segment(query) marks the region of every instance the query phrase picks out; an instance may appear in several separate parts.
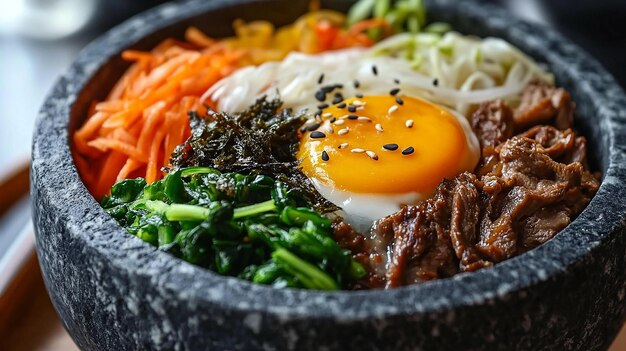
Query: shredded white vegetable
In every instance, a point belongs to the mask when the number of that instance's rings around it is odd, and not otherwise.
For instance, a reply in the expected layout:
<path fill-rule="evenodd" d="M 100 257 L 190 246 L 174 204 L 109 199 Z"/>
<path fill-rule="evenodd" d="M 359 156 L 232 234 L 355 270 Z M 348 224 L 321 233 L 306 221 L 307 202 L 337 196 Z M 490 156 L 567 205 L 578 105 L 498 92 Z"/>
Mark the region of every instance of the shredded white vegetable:
<path fill-rule="evenodd" d="M 203 100 L 210 99 L 218 102 L 218 109 L 227 112 L 243 111 L 265 94 L 270 98 L 280 96 L 285 106 L 300 111 L 307 109 L 313 112 L 320 102 L 315 99 L 315 93 L 322 86 L 342 84 L 341 92 L 345 98 L 359 93 L 369 95 L 387 94 L 390 89 L 399 87 L 403 95 L 421 97 L 446 106 L 466 116 L 470 106 L 486 101 L 497 99 L 516 100 L 525 86 L 534 78 L 553 83 L 553 76 L 537 64 L 534 60 L 506 41 L 496 38 L 479 38 L 451 32 L 444 35 L 425 33 L 414 34 L 406 33 L 394 35 L 368 49 L 346 49 L 314 55 L 293 53 L 280 62 L 269 62 L 256 67 L 245 67 L 218 82 L 204 94 Z M 325 74 L 323 84 L 317 84 L 321 74 Z M 372 66 L 377 67 L 378 75 L 373 74 Z M 357 90 L 352 83 L 356 80 L 360 85 Z M 329 94 L 329 102 L 334 94 Z"/>

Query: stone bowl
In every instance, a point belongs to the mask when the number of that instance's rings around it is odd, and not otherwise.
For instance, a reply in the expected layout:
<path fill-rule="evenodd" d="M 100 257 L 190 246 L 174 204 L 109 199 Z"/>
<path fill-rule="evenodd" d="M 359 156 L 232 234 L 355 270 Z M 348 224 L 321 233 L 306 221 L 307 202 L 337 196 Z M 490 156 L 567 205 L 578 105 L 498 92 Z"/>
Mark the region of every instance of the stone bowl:
<path fill-rule="evenodd" d="M 490 268 L 445 279 L 388 291 L 326 292 L 272 288 L 218 275 L 168 255 L 130 235 L 103 211 L 82 183 L 71 157 L 70 135 L 84 120 L 90 102 L 104 97 L 127 66 L 118 55 L 125 48 L 148 49 L 167 36 L 181 37 L 186 27 L 194 25 L 217 37 L 231 34 L 232 19 L 268 19 L 279 25 L 289 23 L 307 9 L 307 1 L 274 0 L 266 1 L 192 0 L 161 6 L 126 21 L 89 45 L 55 86 L 41 109 L 34 135 L 32 169 L 32 195 L 37 251 L 47 288 L 58 313 L 76 344 L 83 350 L 205 350 L 497 350 L 606 350 L 624 321 L 626 228 L 626 99 L 620 88 L 598 63 L 561 36 L 545 28 L 516 19 L 501 9 L 470 1 L 438 0 L 428 1 L 430 19 L 450 22 L 459 32 L 504 38 L 545 64 L 556 74 L 558 84 L 568 89 L 577 103 L 576 126 L 588 139 L 592 166 L 603 173 L 602 187 L 586 209 L 568 227 L 543 246 Z M 326 7 L 346 10 L 349 1 L 324 1 Z"/>

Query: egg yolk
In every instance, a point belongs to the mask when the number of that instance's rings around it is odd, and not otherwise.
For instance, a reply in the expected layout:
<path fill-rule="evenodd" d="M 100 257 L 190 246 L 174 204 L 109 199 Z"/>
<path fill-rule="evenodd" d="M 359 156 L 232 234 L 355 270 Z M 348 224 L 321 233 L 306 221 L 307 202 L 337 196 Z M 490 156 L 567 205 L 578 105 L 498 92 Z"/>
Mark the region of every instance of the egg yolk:
<path fill-rule="evenodd" d="M 297 157 L 306 176 L 338 189 L 360 193 L 371 193 L 394 194 L 412 192 L 431 194 L 443 178 L 451 178 L 463 171 L 473 169 L 479 157 L 471 152 L 465 132 L 457 118 L 444 108 L 421 99 L 406 97 L 388 96 L 367 96 L 359 99 L 353 98 L 345 100 L 343 104 L 334 105 L 324 109 L 316 121 L 305 124 Z"/>

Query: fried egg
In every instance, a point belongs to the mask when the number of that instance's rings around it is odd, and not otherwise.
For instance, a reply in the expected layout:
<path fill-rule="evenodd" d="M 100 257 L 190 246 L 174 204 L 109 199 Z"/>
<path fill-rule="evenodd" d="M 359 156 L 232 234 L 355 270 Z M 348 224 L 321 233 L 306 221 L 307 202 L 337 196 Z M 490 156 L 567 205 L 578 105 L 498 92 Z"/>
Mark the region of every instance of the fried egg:
<path fill-rule="evenodd" d="M 391 91 L 389 95 L 375 95 L 349 99 L 323 109 L 303 127 L 303 133 L 297 157 L 300 161 L 303 173 L 310 179 L 320 194 L 343 210 L 345 219 L 359 230 L 367 230 L 374 221 L 397 211 L 404 205 L 417 203 L 431 195 L 443 178 L 449 179 L 464 171 L 472 171 L 477 164 L 480 154 L 478 141 L 464 117 L 443 107 L 419 98 L 398 95 L 398 91 Z"/>

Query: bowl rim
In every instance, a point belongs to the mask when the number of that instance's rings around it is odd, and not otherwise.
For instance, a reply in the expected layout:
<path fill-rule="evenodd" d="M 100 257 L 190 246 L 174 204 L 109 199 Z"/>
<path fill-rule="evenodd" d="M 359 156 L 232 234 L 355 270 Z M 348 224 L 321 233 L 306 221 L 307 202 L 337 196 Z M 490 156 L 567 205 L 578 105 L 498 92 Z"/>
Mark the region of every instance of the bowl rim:
<path fill-rule="evenodd" d="M 489 26 L 529 36 L 539 48 L 549 47 L 552 51 L 551 62 L 571 65 L 565 69 L 577 74 L 584 90 L 604 92 L 593 102 L 593 110 L 604 117 L 600 123 L 607 123 L 608 166 L 599 191 L 584 211 L 566 228 L 542 246 L 489 268 L 444 279 L 390 290 L 346 291 L 325 292 L 296 289 L 277 289 L 218 274 L 182 261 L 127 234 L 99 205 L 87 190 L 77 172 L 70 152 L 68 131 L 72 107 L 82 89 L 103 64 L 126 47 L 132 45 L 148 35 L 180 21 L 227 6 L 243 6 L 263 0 L 214 1 L 189 0 L 161 5 L 142 13 L 113 28 L 87 46 L 68 70 L 58 81 L 43 105 L 38 117 L 33 142 L 32 183 L 39 196 L 64 200 L 52 202 L 46 210 L 54 213 L 65 230 L 122 274 L 147 278 L 159 289 L 177 291 L 181 299 L 201 301 L 235 311 L 253 311 L 275 315 L 287 319 L 308 318 L 358 320 L 366 318 L 435 312 L 482 304 L 524 293 L 524 289 L 557 277 L 567 271 L 568 267 L 582 261 L 615 233 L 619 232 L 626 222 L 626 211 L 621 201 L 626 195 L 626 187 L 618 180 L 626 178 L 626 97 L 615 81 L 595 60 L 557 33 L 549 29 L 514 18 L 502 9 L 472 1 L 460 3 L 450 0 L 431 0 L 426 5 L 449 6 L 473 18 L 489 21 Z M 128 266 L 128 260 L 137 260 L 137 266 Z M 621 211 L 605 211 L 607 205 Z M 120 237 L 123 245 L 109 237 Z M 37 233 L 38 250 L 41 236 Z M 264 299 L 255 299 L 260 293 Z M 60 178 L 67 183 L 58 184 Z M 36 213 L 38 204 L 33 203 Z"/>

